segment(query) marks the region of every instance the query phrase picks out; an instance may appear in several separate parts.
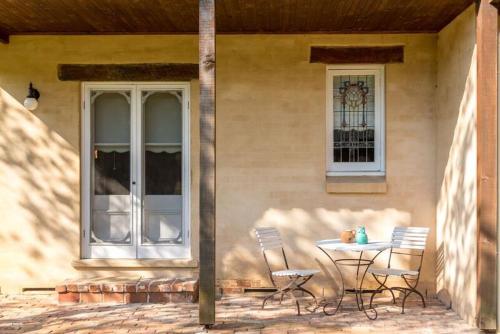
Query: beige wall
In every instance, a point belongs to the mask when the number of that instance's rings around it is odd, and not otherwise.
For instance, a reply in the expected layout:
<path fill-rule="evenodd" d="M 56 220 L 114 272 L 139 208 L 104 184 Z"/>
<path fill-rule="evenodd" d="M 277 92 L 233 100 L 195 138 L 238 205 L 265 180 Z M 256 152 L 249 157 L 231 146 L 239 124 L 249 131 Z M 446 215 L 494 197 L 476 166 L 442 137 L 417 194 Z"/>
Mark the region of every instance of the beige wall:
<path fill-rule="evenodd" d="M 52 287 L 64 278 L 100 276 L 140 276 L 179 274 L 185 276 L 193 275 L 189 269 L 165 269 L 155 272 L 147 269 L 140 271 L 123 268 L 97 272 L 93 270 L 77 271 L 71 265 L 71 261 L 80 258 L 80 161 L 79 157 L 80 135 L 80 97 L 81 85 L 77 82 L 62 82 L 57 79 L 57 63 L 171 62 L 197 62 L 197 38 L 186 36 L 164 37 L 155 36 L 111 37 L 14 37 L 10 45 L 0 45 L 0 211 L 2 218 L 2 229 L 0 236 L 0 285 L 3 292 L 17 291 L 25 287 Z M 193 81 L 191 87 L 192 113 L 192 165 L 197 167 L 199 154 L 198 119 L 198 81 Z M 40 91 L 41 95 L 39 108 L 33 113 L 27 111 L 20 105 L 27 93 L 27 87 L 31 80 Z M 192 230 L 198 230 L 198 169 L 193 167 L 192 198 Z M 197 254 L 198 239 L 195 232 L 192 239 L 193 253 Z"/>
<path fill-rule="evenodd" d="M 425 258 L 422 288 L 432 294 L 435 290 L 436 144 L 436 34 L 412 35 L 368 35 L 220 36 L 217 41 L 217 261 L 218 279 L 251 278 L 266 280 L 263 262 L 253 236 L 255 226 L 277 226 L 283 234 L 293 266 L 331 268 L 324 255 L 314 247 L 314 240 L 337 237 L 341 230 L 365 224 L 371 239 L 388 238 L 394 225 L 429 226 L 432 230 Z M 56 64 L 76 62 L 100 63 L 121 62 L 192 62 L 197 60 L 197 38 L 188 36 L 133 36 L 127 37 L 105 36 L 54 37 L 50 36 L 13 37 L 10 45 L 0 45 L 0 176 L 0 209 L 3 219 L 0 235 L 0 285 L 4 291 L 35 286 L 52 286 L 61 279 L 81 275 L 114 275 L 113 271 L 76 271 L 69 263 L 79 257 L 79 119 L 80 83 L 57 81 Z M 327 194 L 325 187 L 325 65 L 308 63 L 309 47 L 313 45 L 366 45 L 405 44 L 405 64 L 391 64 L 386 66 L 386 146 L 387 192 L 382 194 Z M 197 81 L 192 84 L 193 180 L 198 179 L 197 124 Z M 23 101 L 30 79 L 41 91 L 40 107 L 33 114 L 24 110 L 17 101 Z M 315 280 L 315 289 L 329 294 L 333 283 L 324 272 Z M 193 236 L 197 235 L 197 194 L 193 192 Z M 138 272 L 120 270 L 119 275 L 153 275 L 151 271 Z"/>
<path fill-rule="evenodd" d="M 475 13 L 473 5 L 438 34 L 438 65 L 436 105 L 437 147 L 437 226 L 437 284 L 438 296 L 471 323 L 474 323 L 476 300 L 476 259 L 477 255 L 476 240 L 477 217 L 476 194 L 476 79 L 475 30 Z"/>
<path fill-rule="evenodd" d="M 423 288 L 434 292 L 435 150 L 434 112 L 436 63 L 436 35 L 413 35 L 351 36 L 249 36 L 244 38 L 222 37 L 218 38 L 218 133 L 218 170 L 218 217 L 218 269 L 220 278 L 249 277 L 264 277 L 263 263 L 252 236 L 255 226 L 276 226 L 283 234 L 292 255 L 292 264 L 304 267 L 331 266 L 321 252 L 314 247 L 314 240 L 337 237 L 341 230 L 366 224 L 369 236 L 373 238 L 387 238 L 395 225 L 430 226 L 432 231 L 424 267 Z M 309 45 L 405 44 L 405 63 L 386 65 L 387 193 L 354 195 L 325 193 L 325 65 L 308 63 Z M 330 287 L 331 283 L 321 275 L 317 278 L 318 286 Z"/>

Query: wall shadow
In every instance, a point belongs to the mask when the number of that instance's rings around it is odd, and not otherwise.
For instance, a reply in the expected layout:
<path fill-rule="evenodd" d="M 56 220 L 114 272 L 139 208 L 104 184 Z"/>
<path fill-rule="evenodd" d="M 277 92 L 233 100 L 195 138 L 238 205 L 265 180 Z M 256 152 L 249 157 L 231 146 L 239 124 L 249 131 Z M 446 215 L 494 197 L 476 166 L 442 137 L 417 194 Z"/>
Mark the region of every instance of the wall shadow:
<path fill-rule="evenodd" d="M 79 170 L 77 149 L 69 144 L 66 140 L 52 130 L 33 113 L 28 111 L 6 91 L 0 88 L 0 210 L 3 222 L 0 237 L 0 265 L 3 269 L 0 273 L 0 280 L 3 292 L 19 290 L 20 287 L 51 287 L 71 270 L 67 255 L 79 257 Z"/>
<path fill-rule="evenodd" d="M 395 226 L 413 226 L 411 214 L 405 211 L 389 208 L 380 210 L 368 209 L 357 211 L 347 209 L 335 210 L 328 210 L 324 208 L 317 208 L 310 211 L 298 208 L 286 209 L 271 208 L 265 211 L 260 218 L 253 222 L 249 227 L 244 240 L 240 239 L 232 245 L 231 249 L 220 256 L 221 261 L 217 264 L 223 268 L 231 268 L 239 273 L 239 278 L 250 277 L 260 278 L 263 285 L 271 286 L 270 282 L 266 275 L 266 267 L 259 247 L 254 234 L 254 228 L 268 226 L 277 228 L 282 236 L 290 267 L 301 269 L 318 269 L 322 271 L 308 284 L 320 296 L 331 296 L 336 294 L 342 283 L 338 272 L 325 254 L 314 245 L 317 240 L 332 239 L 339 238 L 340 232 L 346 229 L 354 229 L 358 226 L 365 226 L 370 240 L 375 241 L 390 241 L 392 231 Z M 415 269 L 419 265 L 417 259 L 409 257 L 394 257 L 392 263 L 394 267 L 409 269 Z M 282 260 L 280 252 L 271 252 L 267 255 L 275 270 L 282 269 Z M 354 285 L 356 274 L 353 268 L 342 268 L 347 285 Z M 375 266 L 386 267 L 390 250 L 386 250 L 377 257 Z M 328 252 L 335 258 L 358 258 L 360 253 L 350 252 Z M 425 274 L 421 286 L 424 290 L 433 288 L 433 275 Z M 429 253 L 424 258 L 424 265 L 433 264 L 433 244 L 428 241 L 427 246 Z M 367 274 L 365 283 L 367 287 L 373 287 L 377 283 Z M 363 258 L 373 258 L 378 252 L 365 252 Z M 392 279 L 391 284 L 402 284 L 398 279 Z"/>
<path fill-rule="evenodd" d="M 437 169 L 437 205 L 436 212 L 437 246 L 437 261 L 436 265 L 438 297 L 457 312 L 470 323 L 474 323 L 477 284 L 476 277 L 477 243 L 477 165 L 476 130 L 476 62 L 474 12 L 472 7 L 463 14 L 439 34 L 438 47 L 438 56 L 437 135 L 438 142 Z"/>

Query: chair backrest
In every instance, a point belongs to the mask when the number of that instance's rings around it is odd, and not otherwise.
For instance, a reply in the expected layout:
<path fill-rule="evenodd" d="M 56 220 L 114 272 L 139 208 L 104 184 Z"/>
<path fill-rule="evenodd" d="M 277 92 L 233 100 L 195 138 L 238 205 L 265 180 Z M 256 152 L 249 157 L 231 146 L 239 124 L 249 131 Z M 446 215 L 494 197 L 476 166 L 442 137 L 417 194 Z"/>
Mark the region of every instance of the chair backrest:
<path fill-rule="evenodd" d="M 393 248 L 404 249 L 424 250 L 426 246 L 426 242 L 429 231 L 429 228 L 425 227 L 395 227 L 392 234 L 392 240 L 391 240 Z"/>
<path fill-rule="evenodd" d="M 418 262 L 414 263 L 415 267 L 419 274 L 417 280 L 419 279 L 423 260 L 424 250 L 425 250 L 427 237 L 430 229 L 426 227 L 395 227 L 393 231 L 391 241 L 392 245 L 388 263 L 388 267 L 391 267 L 391 262 L 394 254 L 415 258 L 415 257 L 419 258 Z"/>
<path fill-rule="evenodd" d="M 268 269 L 270 278 L 274 285 L 274 279 L 272 275 L 272 269 L 270 264 L 266 255 L 266 251 L 275 250 L 281 250 L 281 251 L 286 269 L 289 269 L 287 260 L 285 252 L 283 247 L 283 243 L 279 232 L 276 228 L 268 227 L 263 227 L 259 228 L 256 228 L 255 233 L 261 249 L 265 261 Z"/>
<path fill-rule="evenodd" d="M 276 228 L 268 227 L 263 227 L 261 228 L 256 228 L 255 233 L 261 249 L 263 251 L 279 248 L 283 248 L 282 240 L 279 232 Z"/>

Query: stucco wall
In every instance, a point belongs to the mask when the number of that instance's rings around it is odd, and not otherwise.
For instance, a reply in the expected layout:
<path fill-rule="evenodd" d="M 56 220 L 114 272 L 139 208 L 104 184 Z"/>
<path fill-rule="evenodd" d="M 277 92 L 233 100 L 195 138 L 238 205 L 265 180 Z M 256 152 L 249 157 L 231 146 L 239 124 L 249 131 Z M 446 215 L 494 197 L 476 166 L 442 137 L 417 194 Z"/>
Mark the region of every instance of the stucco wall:
<path fill-rule="evenodd" d="M 341 230 L 365 224 L 371 239 L 388 239 L 394 225 L 431 227 L 421 286 L 430 293 L 435 292 L 436 142 L 435 112 L 436 56 L 436 34 L 412 35 L 369 35 L 219 36 L 217 42 L 217 269 L 220 279 L 247 278 L 262 279 L 267 286 L 264 264 L 253 236 L 255 226 L 277 226 L 283 234 L 293 266 L 331 268 L 324 255 L 314 247 L 314 240 L 337 237 Z M 113 275 L 114 271 L 76 271 L 69 263 L 79 257 L 79 150 L 80 84 L 75 82 L 58 82 L 55 67 L 59 63 L 83 62 L 94 63 L 125 62 L 192 62 L 197 60 L 197 38 L 188 36 L 99 36 L 44 36 L 14 37 L 9 45 L 0 45 L 0 176 L 0 210 L 3 219 L 0 234 L 0 268 L 0 285 L 4 291 L 33 286 L 53 286 L 56 280 L 79 275 Z M 405 44 L 405 63 L 386 66 L 386 144 L 387 194 L 328 194 L 325 190 L 325 65 L 308 63 L 310 45 L 360 45 Z M 198 187 L 197 81 L 192 82 L 193 189 Z M 41 91 L 40 107 L 33 113 L 27 112 L 16 101 L 23 101 L 30 79 Z M 338 283 L 323 272 L 314 282 L 316 291 L 331 293 L 330 287 Z M 197 193 L 193 190 L 193 255 L 197 258 Z M 153 275 L 151 271 L 138 272 L 120 270 L 119 275 Z"/>
<path fill-rule="evenodd" d="M 435 58 L 435 35 L 394 36 L 296 36 L 251 36 L 244 38 L 222 37 L 218 39 L 218 157 L 218 235 L 218 268 L 221 277 L 264 277 L 263 263 L 252 236 L 254 226 L 275 226 L 280 229 L 292 255 L 292 264 L 303 267 L 331 267 L 322 253 L 314 247 L 314 240 L 337 237 L 341 230 L 366 224 L 369 236 L 375 239 L 389 237 L 394 225 L 430 226 L 432 231 L 424 264 L 422 287 L 432 293 L 434 289 L 435 154 L 434 101 L 436 67 Z M 357 195 L 327 194 L 325 190 L 325 64 L 308 64 L 309 45 L 353 45 L 358 44 L 405 44 L 405 64 L 391 64 L 386 66 L 386 121 L 387 193 Z M 321 275 L 317 278 L 318 286 L 326 287 L 327 294 L 332 283 Z"/>
<path fill-rule="evenodd" d="M 477 236 L 476 175 L 476 62 L 475 49 L 475 13 L 472 6 L 441 31 L 438 36 L 438 65 L 436 105 L 437 153 L 436 165 L 437 169 L 437 286 L 438 296 L 472 324 L 474 320 L 476 303 L 476 261 L 477 253 L 476 240 Z"/>
<path fill-rule="evenodd" d="M 172 62 L 197 62 L 197 40 L 189 36 L 159 37 L 138 36 L 128 37 L 50 37 L 14 37 L 11 44 L 0 46 L 0 209 L 2 220 L 2 229 L 0 237 L 0 286 L 3 292 L 17 291 L 25 287 L 52 287 L 63 278 L 103 276 L 144 276 L 178 274 L 185 276 L 193 275 L 190 270 L 184 269 L 154 271 L 148 270 L 139 271 L 122 268 L 96 271 L 92 270 L 77 271 L 71 265 L 71 261 L 80 258 L 80 128 L 81 84 L 77 82 L 62 82 L 57 79 L 57 63 Z M 199 165 L 198 81 L 193 81 L 191 87 L 191 116 L 192 144 L 191 159 L 193 167 Z M 21 104 L 27 93 L 27 86 L 31 80 L 40 91 L 41 95 L 39 108 L 33 113 L 26 111 Z M 192 229 L 198 231 L 198 168 L 192 168 Z M 194 232 L 192 239 L 193 253 L 197 255 L 198 235 Z"/>

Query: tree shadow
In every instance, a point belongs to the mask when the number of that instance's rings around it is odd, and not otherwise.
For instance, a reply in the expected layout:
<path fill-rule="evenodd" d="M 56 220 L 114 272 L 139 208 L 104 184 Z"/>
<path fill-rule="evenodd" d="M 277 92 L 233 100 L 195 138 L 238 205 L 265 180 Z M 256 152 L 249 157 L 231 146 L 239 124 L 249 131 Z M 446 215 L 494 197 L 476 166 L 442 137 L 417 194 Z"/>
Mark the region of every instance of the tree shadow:
<path fill-rule="evenodd" d="M 0 88 L 0 173 L 1 177 L 0 182 L 0 210 L 6 223 L 0 236 L 1 245 L 0 262 L 5 269 L 0 274 L 3 291 L 17 291 L 20 287 L 39 286 L 53 286 L 72 270 L 70 266 L 71 259 L 79 258 L 79 162 L 77 149 L 52 130 L 33 113 L 28 111 L 7 92 Z"/>
<path fill-rule="evenodd" d="M 438 66 L 437 127 L 438 131 L 437 168 L 437 239 L 437 259 L 436 263 L 437 283 L 437 290 L 439 298 L 471 323 L 475 322 L 476 289 L 477 231 L 477 181 L 476 106 L 476 53 L 473 9 L 469 9 L 467 15 L 460 16 L 457 22 L 444 29 L 438 41 Z"/>

